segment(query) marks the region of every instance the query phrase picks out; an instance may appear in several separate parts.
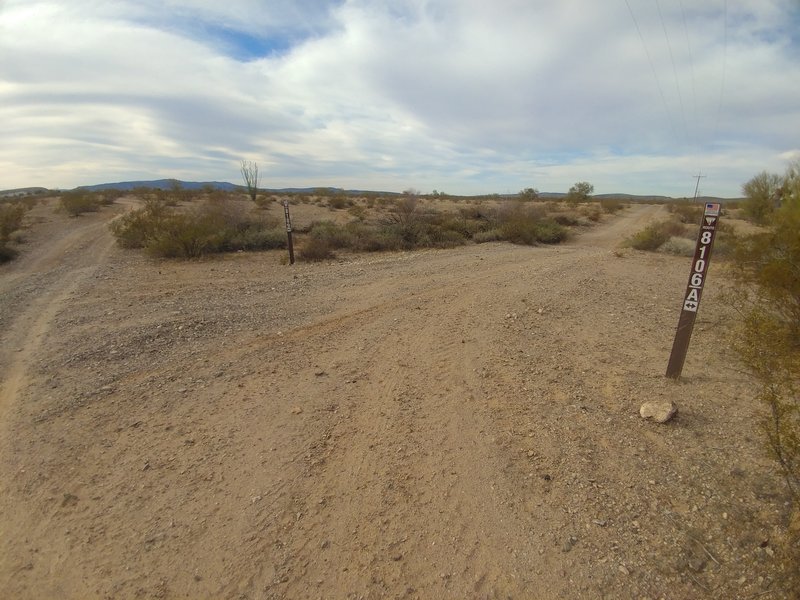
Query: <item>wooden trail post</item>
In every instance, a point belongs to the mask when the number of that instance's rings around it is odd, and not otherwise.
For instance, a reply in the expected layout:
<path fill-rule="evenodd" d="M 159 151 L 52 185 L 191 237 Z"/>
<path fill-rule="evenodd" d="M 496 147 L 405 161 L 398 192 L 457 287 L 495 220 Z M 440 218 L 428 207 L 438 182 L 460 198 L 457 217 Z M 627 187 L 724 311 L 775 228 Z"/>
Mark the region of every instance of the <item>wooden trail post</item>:
<path fill-rule="evenodd" d="M 720 213 L 720 203 L 706 203 L 695 251 L 689 281 L 684 298 L 682 308 L 666 373 L 666 377 L 679 379 L 684 364 L 703 290 Z"/>
<path fill-rule="evenodd" d="M 292 229 L 289 209 L 289 205 L 288 200 L 284 199 L 283 203 L 285 215 L 286 230 L 287 232 L 288 242 L 289 260 L 291 266 L 295 262 L 293 246 Z"/>

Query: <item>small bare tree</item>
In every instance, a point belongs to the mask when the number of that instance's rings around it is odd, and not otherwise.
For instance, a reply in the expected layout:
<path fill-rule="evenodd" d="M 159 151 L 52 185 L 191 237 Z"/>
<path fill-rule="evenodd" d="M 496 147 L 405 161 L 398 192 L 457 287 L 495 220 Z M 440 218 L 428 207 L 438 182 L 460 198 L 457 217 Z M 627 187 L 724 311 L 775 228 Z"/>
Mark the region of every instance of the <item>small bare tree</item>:
<path fill-rule="evenodd" d="M 253 161 L 242 160 L 240 169 L 248 194 L 253 202 L 255 203 L 260 183 L 260 177 L 257 163 Z"/>

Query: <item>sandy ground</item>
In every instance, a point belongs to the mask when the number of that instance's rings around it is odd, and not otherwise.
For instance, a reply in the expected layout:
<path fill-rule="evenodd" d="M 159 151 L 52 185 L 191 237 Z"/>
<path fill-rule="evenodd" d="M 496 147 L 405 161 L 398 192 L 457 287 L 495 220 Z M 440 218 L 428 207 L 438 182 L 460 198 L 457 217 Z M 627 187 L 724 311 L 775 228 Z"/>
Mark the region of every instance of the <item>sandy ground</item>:
<path fill-rule="evenodd" d="M 281 265 L 282 252 L 240 254 L 196 262 L 156 262 L 116 247 L 105 225 L 121 206 L 73 220 L 38 206 L 22 257 L 0 268 L 0 589 L 2 598 L 640 598 L 790 598 L 794 592 L 784 583 L 779 543 L 787 516 L 787 498 L 754 424 L 760 414 L 752 382 L 738 370 L 724 336 L 728 316 L 720 297 L 720 269 L 713 264 L 682 381 L 663 377 L 689 269 L 689 259 L 616 250 L 620 241 L 664 210 L 653 205 L 632 208 L 557 248 L 488 244 L 441 251 L 345 256 L 332 263 Z M 672 398 L 681 409 L 675 421 L 659 426 L 637 416 L 642 401 Z"/>

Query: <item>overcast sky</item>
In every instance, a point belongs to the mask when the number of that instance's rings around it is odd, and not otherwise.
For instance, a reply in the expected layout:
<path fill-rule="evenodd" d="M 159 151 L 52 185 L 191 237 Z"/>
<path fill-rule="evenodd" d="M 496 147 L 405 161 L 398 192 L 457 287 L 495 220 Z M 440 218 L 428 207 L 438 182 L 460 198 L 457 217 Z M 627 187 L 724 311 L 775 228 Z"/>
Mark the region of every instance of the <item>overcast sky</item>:
<path fill-rule="evenodd" d="M 737 196 L 743 183 L 763 169 L 782 173 L 789 160 L 800 158 L 800 0 L 343 0 L 0 0 L 0 189 L 31 186 L 68 188 L 84 184 L 162 178 L 240 183 L 239 166 L 242 158 L 259 163 L 265 187 L 321 186 L 398 191 L 409 188 L 463 194 L 516 192 L 525 187 L 558 192 L 583 179 L 594 184 L 596 193 L 616 192 L 691 196 L 699 172 L 701 194 Z"/>

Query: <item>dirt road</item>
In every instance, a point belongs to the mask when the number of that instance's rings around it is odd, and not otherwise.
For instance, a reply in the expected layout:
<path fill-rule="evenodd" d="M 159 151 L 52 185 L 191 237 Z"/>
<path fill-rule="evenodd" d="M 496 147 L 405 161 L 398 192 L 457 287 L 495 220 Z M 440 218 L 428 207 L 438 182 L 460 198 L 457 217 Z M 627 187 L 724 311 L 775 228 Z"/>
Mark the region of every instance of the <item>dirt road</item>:
<path fill-rule="evenodd" d="M 712 270 L 682 383 L 663 379 L 688 268 L 686 259 L 611 249 L 660 210 L 641 205 L 560 247 L 532 248 L 492 243 L 449 250 L 346 257 L 329 264 L 282 266 L 279 253 L 245 254 L 194 263 L 154 262 L 114 247 L 104 225 L 109 213 L 73 220 L 48 216 L 28 255 L 0 272 L 2 299 L 2 447 L 0 512 L 0 589 L 13 598 L 693 598 L 790 597 L 781 584 L 780 555 L 772 549 L 786 511 L 782 490 L 753 425 L 752 387 L 724 348 L 724 316 Z M 655 398 L 673 398 L 681 408 L 678 419 L 662 427 L 639 419 L 640 403 Z"/>

